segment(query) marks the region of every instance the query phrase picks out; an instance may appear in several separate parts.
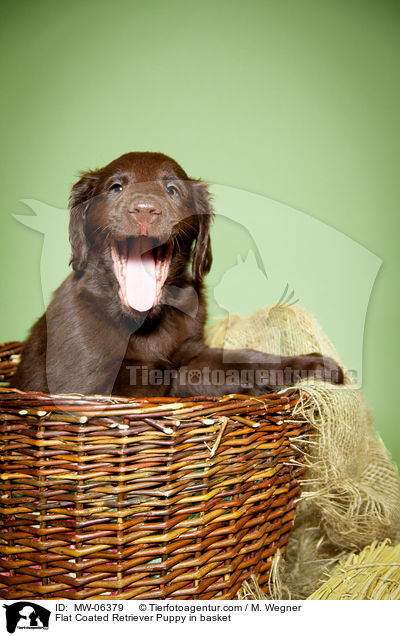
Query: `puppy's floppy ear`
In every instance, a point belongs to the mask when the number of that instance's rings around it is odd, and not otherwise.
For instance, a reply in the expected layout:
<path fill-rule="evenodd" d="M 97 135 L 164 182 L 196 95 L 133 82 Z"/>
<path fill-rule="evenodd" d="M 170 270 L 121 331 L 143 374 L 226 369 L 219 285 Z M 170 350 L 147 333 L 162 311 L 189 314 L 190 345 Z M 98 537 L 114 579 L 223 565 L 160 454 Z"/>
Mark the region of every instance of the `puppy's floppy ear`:
<path fill-rule="evenodd" d="M 210 231 L 213 215 L 213 211 L 211 203 L 211 196 L 208 190 L 207 184 L 201 181 L 192 180 L 193 193 L 195 213 L 198 219 L 198 226 L 199 228 L 193 251 L 192 273 L 194 281 L 200 283 L 205 275 L 210 271 L 212 263 L 212 257 Z"/>
<path fill-rule="evenodd" d="M 72 187 L 69 201 L 70 209 L 69 236 L 72 251 L 70 263 L 76 272 L 80 272 L 84 270 L 87 264 L 88 248 L 87 240 L 85 232 L 86 218 L 87 211 L 95 194 L 96 187 L 99 179 L 99 173 L 96 171 L 84 173 L 77 183 Z"/>

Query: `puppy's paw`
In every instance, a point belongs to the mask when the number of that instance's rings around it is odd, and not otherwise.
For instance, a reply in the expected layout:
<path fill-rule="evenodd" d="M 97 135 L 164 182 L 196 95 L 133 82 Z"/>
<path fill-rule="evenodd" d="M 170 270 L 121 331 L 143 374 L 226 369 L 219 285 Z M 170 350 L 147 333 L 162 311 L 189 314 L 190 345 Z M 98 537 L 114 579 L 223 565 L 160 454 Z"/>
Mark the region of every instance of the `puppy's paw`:
<path fill-rule="evenodd" d="M 304 362 L 304 367 L 302 363 L 300 373 L 301 377 L 303 370 L 307 372 L 307 378 L 320 380 L 334 384 L 343 384 L 344 380 L 344 374 L 342 368 L 332 359 L 317 353 L 312 353 L 301 357 Z"/>

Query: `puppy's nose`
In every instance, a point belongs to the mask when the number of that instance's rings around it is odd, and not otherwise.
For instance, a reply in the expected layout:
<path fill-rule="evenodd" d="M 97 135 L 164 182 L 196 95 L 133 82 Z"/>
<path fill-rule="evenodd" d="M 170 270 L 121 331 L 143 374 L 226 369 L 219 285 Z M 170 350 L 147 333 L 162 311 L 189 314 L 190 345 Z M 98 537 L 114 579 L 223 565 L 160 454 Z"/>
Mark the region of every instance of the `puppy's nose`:
<path fill-rule="evenodd" d="M 150 201 L 138 201 L 133 203 L 129 210 L 131 213 L 140 214 L 158 215 L 162 212 L 156 204 Z"/>
<path fill-rule="evenodd" d="M 144 201 L 135 201 L 129 209 L 129 212 L 134 215 L 135 221 L 140 225 L 140 231 L 141 235 L 147 235 L 148 231 L 148 226 L 152 224 L 157 218 L 161 213 L 160 208 L 152 202 Z"/>

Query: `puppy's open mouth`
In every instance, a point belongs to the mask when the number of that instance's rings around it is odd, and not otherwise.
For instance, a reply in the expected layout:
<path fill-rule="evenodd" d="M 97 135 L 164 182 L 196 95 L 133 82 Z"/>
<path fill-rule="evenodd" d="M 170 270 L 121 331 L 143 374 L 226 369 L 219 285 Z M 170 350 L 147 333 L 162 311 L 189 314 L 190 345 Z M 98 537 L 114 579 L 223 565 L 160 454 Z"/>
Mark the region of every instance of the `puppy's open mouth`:
<path fill-rule="evenodd" d="M 111 247 L 115 275 L 119 283 L 119 294 L 124 305 L 141 312 L 148 311 L 159 303 L 163 286 L 168 275 L 172 253 L 172 244 L 157 246 L 151 238 L 144 236 L 136 238 L 128 238 L 122 241 L 113 241 Z"/>

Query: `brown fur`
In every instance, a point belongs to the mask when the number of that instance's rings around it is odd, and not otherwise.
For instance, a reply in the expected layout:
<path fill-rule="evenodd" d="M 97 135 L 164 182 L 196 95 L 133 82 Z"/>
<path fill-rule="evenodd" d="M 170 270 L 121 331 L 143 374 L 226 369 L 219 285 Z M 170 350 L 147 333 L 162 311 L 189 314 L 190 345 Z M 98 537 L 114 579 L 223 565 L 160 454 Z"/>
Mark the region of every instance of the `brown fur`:
<path fill-rule="evenodd" d="M 284 358 L 249 350 L 230 352 L 208 348 L 203 340 L 206 311 L 203 289 L 203 279 L 210 269 L 212 260 L 210 237 L 212 210 L 206 184 L 188 177 L 175 160 L 158 153 L 128 153 L 99 170 L 85 173 L 71 190 L 70 236 L 73 271 L 56 292 L 46 312 L 33 327 L 24 349 L 20 366 L 14 384 L 21 389 L 60 393 L 112 393 L 130 396 L 165 395 L 183 396 L 237 392 L 257 394 L 274 390 L 293 383 L 305 372 L 333 382 L 343 382 L 342 372 L 333 361 L 318 354 Z M 124 305 L 119 295 L 119 285 L 113 269 L 110 241 L 139 236 L 144 233 L 159 244 L 173 243 L 173 254 L 169 272 L 159 303 L 145 314 Z M 235 370 L 237 375 L 221 383 L 205 381 L 204 370 L 226 373 Z M 161 382 L 147 383 L 148 372 L 164 371 Z M 264 373 L 262 381 L 249 380 L 244 372 L 257 370 Z M 166 188 L 169 182 L 175 184 L 179 192 L 171 195 Z M 116 181 L 122 186 L 121 193 L 110 189 Z M 174 289 L 174 304 L 167 299 Z M 188 372 L 196 382 L 187 383 Z M 177 371 L 186 372 L 184 382 Z"/>

